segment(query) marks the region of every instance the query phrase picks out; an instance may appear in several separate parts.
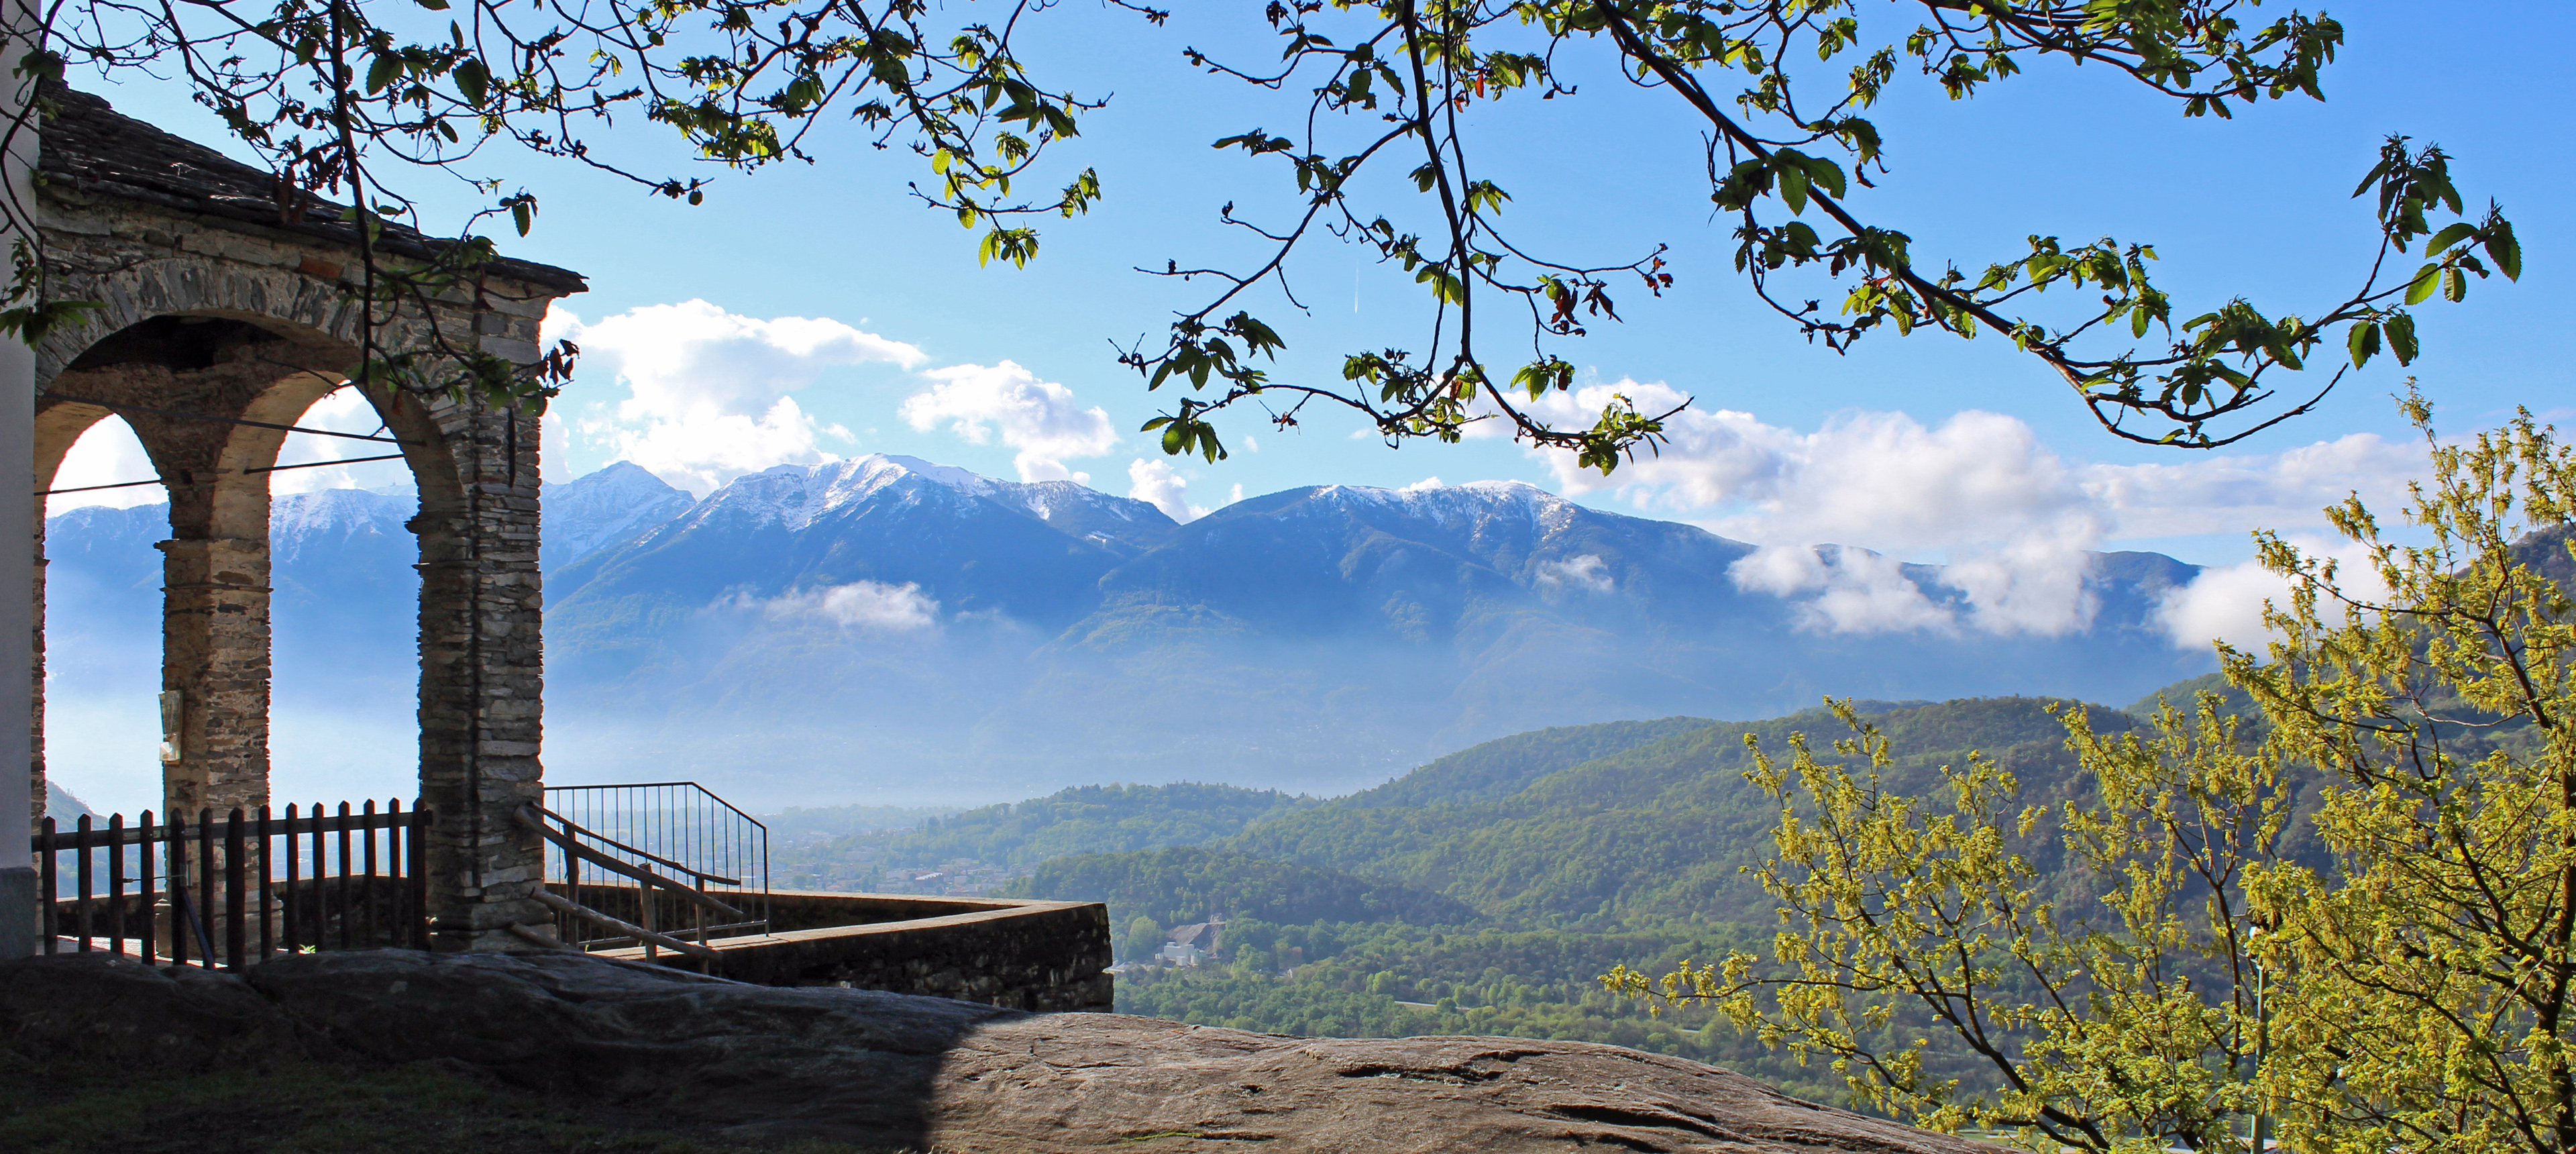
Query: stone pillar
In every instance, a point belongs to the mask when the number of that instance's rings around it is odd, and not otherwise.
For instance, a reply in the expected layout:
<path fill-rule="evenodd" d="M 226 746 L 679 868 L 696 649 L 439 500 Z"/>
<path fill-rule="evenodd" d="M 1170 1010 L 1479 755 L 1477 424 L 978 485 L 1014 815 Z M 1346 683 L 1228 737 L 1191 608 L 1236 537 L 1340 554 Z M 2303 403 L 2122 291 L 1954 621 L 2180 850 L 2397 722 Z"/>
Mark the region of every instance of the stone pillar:
<path fill-rule="evenodd" d="M 164 694 L 176 693 L 176 732 L 164 734 L 165 811 L 195 820 L 202 809 L 213 809 L 218 817 L 236 806 L 248 810 L 268 803 L 270 666 L 269 553 L 264 531 L 258 539 L 196 537 L 174 524 L 174 539 L 162 543 L 165 577 Z M 162 715 L 170 718 L 173 705 L 165 696 Z"/>
<path fill-rule="evenodd" d="M 428 878 L 436 947 L 443 950 L 527 949 L 529 943 L 507 931 L 511 925 L 548 926 L 552 915 L 530 897 L 542 879 L 543 842 L 513 816 L 522 804 L 541 803 L 542 598 L 538 567 L 539 426 L 534 418 L 441 400 L 432 406 L 459 484 L 447 493 L 423 483 L 421 513 L 411 525 L 421 542 L 421 792 L 436 819 L 429 845 Z"/>

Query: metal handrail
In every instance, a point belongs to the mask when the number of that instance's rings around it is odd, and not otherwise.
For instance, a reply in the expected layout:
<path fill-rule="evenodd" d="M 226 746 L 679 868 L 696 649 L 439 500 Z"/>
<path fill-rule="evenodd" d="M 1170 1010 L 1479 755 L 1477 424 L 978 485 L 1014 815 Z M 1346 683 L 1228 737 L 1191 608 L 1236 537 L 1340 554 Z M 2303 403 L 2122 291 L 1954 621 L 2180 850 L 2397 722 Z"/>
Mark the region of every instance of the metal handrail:
<path fill-rule="evenodd" d="M 586 829 L 557 817 L 565 826 L 565 832 L 559 832 L 548 826 L 539 814 L 545 811 L 532 804 L 523 804 L 515 815 L 521 823 L 529 826 L 570 854 L 648 885 L 664 889 L 696 903 L 735 917 L 746 917 L 743 912 L 699 890 L 640 866 L 620 861 L 604 853 L 581 844 L 578 837 L 599 837 Z"/>
<path fill-rule="evenodd" d="M 530 798 L 513 816 L 547 841 L 546 890 L 577 909 L 556 907 L 555 939 L 586 950 L 641 944 L 648 959 L 674 939 L 705 943 L 717 938 L 769 930 L 767 825 L 693 781 L 661 781 L 628 784 L 548 786 L 542 799 Z"/>
<path fill-rule="evenodd" d="M 703 882 L 710 881 L 724 885 L 741 886 L 742 880 L 700 870 L 627 844 L 581 826 L 560 814 L 534 803 L 527 803 L 538 815 L 558 821 L 568 831 L 678 871 L 690 874 Z"/>

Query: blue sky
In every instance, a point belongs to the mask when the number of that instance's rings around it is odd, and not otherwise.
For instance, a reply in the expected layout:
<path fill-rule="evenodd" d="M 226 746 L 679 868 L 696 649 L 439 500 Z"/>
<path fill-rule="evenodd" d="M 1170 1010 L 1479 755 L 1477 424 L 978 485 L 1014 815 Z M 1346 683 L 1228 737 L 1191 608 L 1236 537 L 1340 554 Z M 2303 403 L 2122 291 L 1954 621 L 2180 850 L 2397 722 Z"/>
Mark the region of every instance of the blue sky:
<path fill-rule="evenodd" d="M 1876 338 L 1846 357 L 1811 346 L 1762 308 L 1729 269 L 1727 228 L 1708 215 L 1696 126 L 1667 95 L 1627 89 L 1592 61 L 1576 98 L 1508 105 L 1478 129 L 1478 154 L 1515 198 L 1504 219 L 1525 241 L 1589 256 L 1670 244 L 1678 286 L 1662 300 L 1622 298 L 1627 319 L 1568 349 L 1588 384 L 1696 399 L 1671 455 L 1602 484 L 1498 439 L 1390 450 L 1316 407 L 1300 433 L 1275 433 L 1251 414 L 1225 428 L 1236 454 L 1222 463 L 1166 460 L 1136 428 L 1157 406 L 1110 346 L 1158 336 L 1182 294 L 1130 267 L 1239 251 L 1214 210 L 1278 203 L 1275 174 L 1207 144 L 1249 127 L 1292 127 L 1298 104 L 1185 68 L 1183 46 L 1265 49 L 1244 5 L 1187 7 L 1160 30 L 1118 13 L 1070 4 L 1047 13 L 1033 62 L 1082 92 L 1116 91 L 1064 157 L 1099 169 L 1109 197 L 1088 219 L 1049 222 L 1042 257 L 1026 270 L 974 264 L 975 236 L 905 195 L 919 162 L 842 124 L 820 134 L 817 163 L 719 179 L 704 205 L 690 208 L 568 166 L 497 158 L 493 170 L 542 197 L 538 229 L 506 251 L 585 272 L 594 288 L 562 305 L 592 357 L 557 406 L 550 475 L 586 473 L 623 453 L 695 488 L 763 464 L 877 452 L 912 454 L 1002 477 L 1080 474 L 1102 489 L 1157 499 L 1180 514 L 1291 485 L 1523 479 L 1607 508 L 1684 519 L 1764 542 L 1840 541 L 1927 560 L 2028 546 L 2155 547 L 2201 564 L 2241 561 L 2252 527 L 2314 528 L 2313 508 L 2353 487 L 2386 499 L 2415 457 L 2388 399 L 2405 378 L 2386 358 L 2349 378 L 2321 411 L 2220 456 L 2126 446 L 2101 433 L 2041 366 L 1994 339 Z M 2106 74 L 2047 63 L 1962 105 L 1910 75 L 1877 111 L 1894 171 L 1860 208 L 1914 235 L 1917 251 L 1978 268 L 2036 232 L 2154 242 L 2184 316 L 2241 291 L 2269 312 L 2312 312 L 2348 290 L 2371 251 L 2368 206 L 2347 197 L 2386 132 L 2444 144 L 2464 193 L 2503 202 L 2529 254 L 2522 283 L 2480 282 L 2465 305 L 2422 309 L 2427 356 L 2413 370 L 2456 432 L 2492 424 L 2516 405 L 2568 413 L 2570 335 L 2555 313 L 2571 282 L 2563 49 L 2576 20 L 2563 5 L 2497 3 L 2454 8 L 2385 2 L 2329 9 L 2349 30 L 2323 104 L 2287 99 L 2226 119 L 2188 119 Z M 1327 242 L 1296 271 L 1312 313 L 1265 307 L 1292 346 L 1280 375 L 1331 374 L 1353 347 L 1420 344 L 1414 286 Z M 219 131 L 172 89 L 131 84 L 105 92 L 121 109 L 211 143 Z M 637 123 L 607 138 L 620 154 L 667 170 L 688 166 L 661 130 Z M 435 227 L 468 202 L 438 173 L 416 180 Z M 1864 5 L 1863 16 L 1910 27 L 1903 6 Z M 323 468 L 301 483 L 390 480 Z M 101 473 L 125 467 L 94 451 L 81 467 Z"/>

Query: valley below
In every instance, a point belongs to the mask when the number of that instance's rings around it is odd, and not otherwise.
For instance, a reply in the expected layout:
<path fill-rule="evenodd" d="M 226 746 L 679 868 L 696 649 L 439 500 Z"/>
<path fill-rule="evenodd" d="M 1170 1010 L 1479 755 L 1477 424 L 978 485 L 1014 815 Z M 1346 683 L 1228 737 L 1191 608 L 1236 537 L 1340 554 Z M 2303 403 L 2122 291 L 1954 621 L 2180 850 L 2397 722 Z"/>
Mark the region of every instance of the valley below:
<path fill-rule="evenodd" d="M 1649 1008 L 1605 991 L 1598 978 L 1620 964 L 1652 972 L 1766 948 L 1778 924 L 1773 902 L 1745 869 L 1768 857 L 1778 804 L 1745 778 L 1748 734 L 1777 755 L 1796 732 L 1822 746 L 1848 731 L 1822 708 L 1746 723 L 1682 717 L 1542 729 L 1477 744 L 1373 788 L 1330 799 L 1206 783 L 1072 788 L 1026 801 L 941 813 L 805 808 L 767 818 L 792 848 L 774 852 L 773 875 L 788 888 L 890 888 L 1109 903 L 1118 957 L 1120 1011 L 1263 1032 L 1322 1037 L 1493 1035 L 1612 1043 L 1721 1064 L 1822 1102 L 1846 1098 L 1838 1077 L 1766 1047 L 1702 1007 Z M 1941 769 L 1983 752 L 2018 777 L 2024 803 L 2067 801 L 2083 789 L 2059 713 L 2080 708 L 2098 733 L 2136 728 L 2163 698 L 2181 702 L 2220 685 L 2208 676 L 2165 688 L 2128 710 L 2027 697 L 1857 704 L 1892 742 L 1891 792 L 1930 793 Z M 2016 848 L 2052 874 L 2062 850 L 2040 841 Z M 2060 874 L 2053 883 L 2080 900 L 2085 881 Z"/>

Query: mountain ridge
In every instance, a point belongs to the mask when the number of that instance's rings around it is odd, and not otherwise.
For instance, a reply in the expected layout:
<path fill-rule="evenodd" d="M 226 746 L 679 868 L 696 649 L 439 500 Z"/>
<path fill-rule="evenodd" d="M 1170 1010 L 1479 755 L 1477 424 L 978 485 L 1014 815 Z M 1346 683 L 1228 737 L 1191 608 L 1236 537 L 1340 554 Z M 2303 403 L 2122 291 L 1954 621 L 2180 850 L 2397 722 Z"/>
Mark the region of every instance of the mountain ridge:
<path fill-rule="evenodd" d="M 550 777 L 698 776 L 757 805 L 982 803 L 1090 781 L 1220 780 L 1247 787 L 1333 793 L 1376 786 L 1392 773 L 1495 736 L 1624 718 L 1767 716 L 1837 693 L 1895 699 L 2037 692 L 2122 701 L 2209 667 L 2207 655 L 2173 649 L 2153 623 L 2157 597 L 2198 570 L 2160 554 L 2099 554 L 2086 590 L 2101 606 L 2089 628 L 2057 637 L 1950 632 L 1844 635 L 1802 625 L 1797 602 L 1737 585 L 1728 569 L 1755 549 L 1688 525 L 1594 509 L 1518 481 L 1404 488 L 1315 485 L 1251 497 L 1181 525 L 1148 503 L 1065 482 L 1011 483 L 909 457 L 871 456 L 751 473 L 697 501 L 626 463 L 546 488 Z M 281 697 L 348 698 L 341 684 L 295 672 L 319 666 L 367 672 L 386 728 L 407 728 L 412 573 L 407 498 L 341 492 L 280 497 L 273 513 Z M 136 648 L 157 641 L 160 509 L 72 510 L 47 523 L 67 633 Z M 1910 566 L 1931 593 L 1942 570 Z"/>

